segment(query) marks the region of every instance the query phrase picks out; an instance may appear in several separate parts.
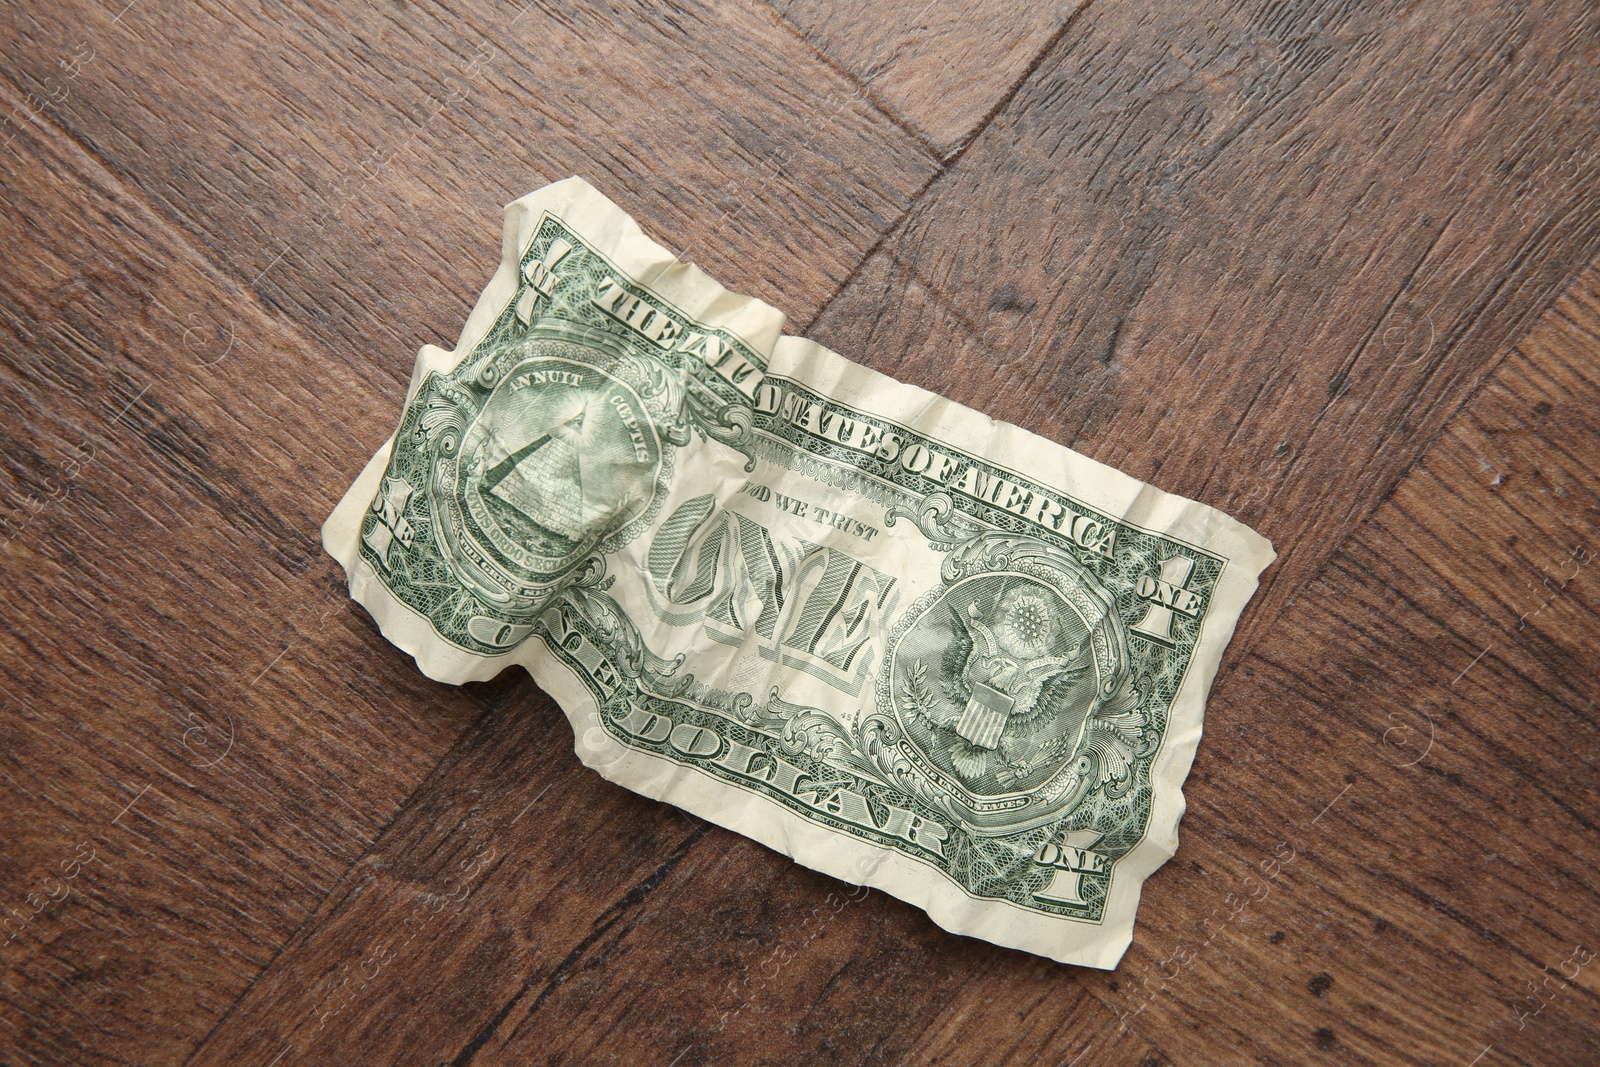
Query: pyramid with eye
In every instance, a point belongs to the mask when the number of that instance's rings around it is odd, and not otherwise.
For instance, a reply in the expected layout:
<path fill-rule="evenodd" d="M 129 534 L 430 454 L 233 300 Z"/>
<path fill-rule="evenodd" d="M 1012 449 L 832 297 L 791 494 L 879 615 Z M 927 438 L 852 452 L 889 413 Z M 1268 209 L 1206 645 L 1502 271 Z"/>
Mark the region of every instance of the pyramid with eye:
<path fill-rule="evenodd" d="M 570 540 L 582 540 L 592 523 L 584 491 L 581 446 L 586 406 L 551 431 L 534 439 L 499 462 L 485 475 L 483 488 L 518 510 L 532 521 Z"/>

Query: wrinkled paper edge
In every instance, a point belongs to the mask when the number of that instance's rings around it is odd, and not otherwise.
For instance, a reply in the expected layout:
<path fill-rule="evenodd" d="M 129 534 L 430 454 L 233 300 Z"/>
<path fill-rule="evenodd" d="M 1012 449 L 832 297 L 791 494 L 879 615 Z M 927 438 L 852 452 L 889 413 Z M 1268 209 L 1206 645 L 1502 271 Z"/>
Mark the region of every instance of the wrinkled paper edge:
<path fill-rule="evenodd" d="M 1151 768 L 1152 804 L 1145 835 L 1114 867 L 1100 923 L 1047 916 L 998 899 L 972 897 L 918 859 L 822 828 L 756 792 L 725 784 L 691 767 L 629 748 L 613 740 L 601 724 L 598 705 L 576 675 L 537 641 L 526 641 L 502 657 L 483 657 L 460 650 L 436 637 L 426 619 L 395 598 L 358 553 L 359 528 L 388 463 L 393 436 L 375 453 L 323 526 L 323 546 L 345 569 L 352 597 L 370 612 L 386 639 L 412 656 L 425 675 L 438 681 L 490 680 L 512 664 L 522 665 L 567 714 L 580 760 L 604 778 L 761 842 L 806 866 L 849 883 L 874 887 L 923 909 L 943 929 L 1076 965 L 1114 970 L 1130 943 L 1144 880 L 1174 855 L 1186 802 L 1182 790 L 1202 733 L 1205 700 L 1240 615 L 1275 556 L 1270 542 L 1231 517 L 1207 505 L 1159 490 L 1054 442 L 848 360 L 813 341 L 781 335 L 784 314 L 757 299 L 733 293 L 643 234 L 631 216 L 576 176 L 546 187 L 506 205 L 501 264 L 474 307 L 453 352 L 423 345 L 405 399 L 409 401 L 429 371 L 448 371 L 473 350 L 517 291 L 521 257 L 545 213 L 559 216 L 625 272 L 707 326 L 729 330 L 769 357 L 768 374 L 800 379 L 818 393 L 923 432 L 997 465 L 1027 463 L 1029 478 L 1058 488 L 1107 515 L 1226 558 L 1188 668 L 1171 705 L 1166 733 Z"/>

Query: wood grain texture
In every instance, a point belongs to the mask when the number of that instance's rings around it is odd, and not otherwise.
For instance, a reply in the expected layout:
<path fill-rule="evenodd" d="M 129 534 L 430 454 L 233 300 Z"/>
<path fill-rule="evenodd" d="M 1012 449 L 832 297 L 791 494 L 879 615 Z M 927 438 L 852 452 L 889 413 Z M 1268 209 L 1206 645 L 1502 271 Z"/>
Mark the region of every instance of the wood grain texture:
<path fill-rule="evenodd" d="M 1092 6 L 1076 19 L 1038 71 L 806 332 L 875 368 L 1008 418 L 1155 485 L 1220 506 L 1273 539 L 1281 558 L 1241 626 L 1237 647 L 1250 645 L 1430 441 L 1490 363 L 1600 242 L 1600 185 L 1586 178 L 1600 159 L 1600 127 L 1583 116 L 1600 96 L 1600 69 L 1576 61 L 1600 34 L 1600 8 L 1560 2 L 1516 11 L 1468 0 L 1440 5 L 1230 4 L 1160 7 Z M 950 378 L 951 362 L 980 370 Z"/>
<path fill-rule="evenodd" d="M 322 350 L 344 347 L 373 357 L 391 383 L 409 374 L 406 358 L 424 341 L 453 340 L 498 251 L 501 205 L 550 181 L 580 172 L 677 252 L 799 317 L 813 314 L 931 178 L 937 165 L 915 139 L 879 111 L 772 12 L 759 3 L 561 8 L 484 0 L 451 10 L 327 6 L 262 13 L 226 3 L 185 8 L 180 19 L 154 5 L 135 5 L 120 21 L 91 4 L 43 9 L 6 22 L 1 40 L 19 91 L 33 95 L 43 115 L 134 179 L 129 184 L 188 231 L 274 308 L 315 329 Z M 82 54 L 77 78 L 60 68 Z"/>
<path fill-rule="evenodd" d="M 1597 598 L 1587 585 L 1600 503 L 1600 272 L 1590 268 L 1493 372 L 1383 505 L 1290 605 L 1273 638 L 1219 682 L 1189 797 L 1178 869 L 1149 883 L 1134 951 L 1114 975 L 1091 975 L 939 932 L 913 908 L 874 892 L 850 891 L 735 836 L 596 781 L 562 750 L 565 728 L 488 720 L 421 796 L 436 798 L 396 822 L 405 836 L 379 844 L 373 888 L 352 885 L 315 925 L 317 937 L 286 952 L 203 1052 L 199 1062 L 232 1063 L 250 1049 L 285 1047 L 313 1062 L 340 1062 L 366 1049 L 413 1048 L 417 1062 L 942 1063 L 1463 1063 L 1585 1063 L 1600 1029 L 1594 972 L 1575 965 L 1600 942 L 1593 831 L 1600 812 L 1595 683 Z M 564 810 L 547 815 L 561 830 L 500 831 L 535 794 L 532 782 L 605 804 L 583 824 L 651 843 L 642 857 L 606 837 L 607 888 L 590 900 L 567 885 L 576 873 L 540 869 L 574 830 Z M 409 1012 L 419 976 L 474 973 L 483 997 L 424 1017 Z M 397 977 L 363 986 L 340 1033 L 316 1026 L 343 987 L 393 958 Z M 617 1034 L 649 1035 L 645 1048 L 619 1050 Z M 429 876 L 389 869 L 428 856 Z M 439 923 L 421 917 L 433 901 L 451 901 Z M 375 1044 L 402 1019 L 404 1040 Z M 471 848 L 452 844 L 477 819 Z M 528 869 L 501 868 L 500 848 Z"/>
<path fill-rule="evenodd" d="M 763 6 L 709 10 L 587 12 L 570 25 L 534 8 L 481 9 L 429 20 L 414 13 L 315 13 L 271 19 L 248 10 L 56 9 L 4 21 L 9 80 L 2 87 L 10 249 L 27 268 L 8 276 L 6 568 L 9 789 L 4 882 L 10 893 L 2 1046 L 42 1063 L 182 1060 L 314 910 L 469 721 L 500 701 L 538 698 L 512 680 L 457 693 L 429 684 L 352 609 L 316 538 L 322 519 L 391 422 L 415 345 L 450 338 L 497 255 L 500 203 L 544 181 L 583 169 L 647 220 L 653 203 L 717 240 L 689 251 L 709 265 L 761 264 L 745 280 L 819 305 L 886 226 L 933 171 L 923 149 L 866 103 Z M 698 174 L 692 199 L 647 177 L 659 168 Z M 606 183 L 593 162 L 606 157 L 628 181 Z M 807 230 L 818 239 L 802 258 L 787 247 Z"/>
<path fill-rule="evenodd" d="M 927 1017 L 899 1006 L 935 1003 L 954 994 L 943 971 L 926 966 L 949 938 L 904 906 L 790 865 L 770 864 L 749 841 L 708 828 L 697 820 L 595 780 L 567 751 L 570 734 L 553 705 L 537 715 L 488 716 L 420 795 L 438 799 L 399 819 L 357 881 L 329 903 L 307 940 L 292 945 L 200 1053 L 197 1063 L 233 1063 L 250 1050 L 286 1048 L 308 1059 L 334 1063 L 366 1051 L 381 1060 L 475 1064 L 546 1062 L 808 1063 L 834 1054 L 850 1061 L 896 1063 L 925 1036 Z M 446 1012 L 408 1013 L 403 1005 L 426 992 L 438 974 L 473 975 Z M 1109 1032 L 1116 1020 L 1101 1004 L 1077 990 L 1069 1030 Z M 1140 1062 L 1149 1050 L 1130 1038 L 1123 1062 Z M 902 932 L 886 940 L 873 928 L 888 919 Z M 406 857 L 429 857 L 423 874 Z M 393 977 L 362 981 L 381 968 Z"/>
<path fill-rule="evenodd" d="M 351 366 L 328 366 L 311 379 L 300 361 L 316 343 L 291 322 L 269 314 L 75 144 L 46 129 L 21 132 L 4 161 L 6 208 L 0 227 L 9 254 L 30 268 L 7 275 L 5 319 L 3 567 L 6 807 L 0 868 L 6 914 L 0 1011 L 10 1048 L 39 1062 L 121 1062 L 136 1049 L 147 1063 L 181 1059 L 369 845 L 407 794 L 495 693 L 525 698 L 502 683 L 477 694 L 431 685 L 376 641 L 319 548 L 318 527 L 348 469 L 369 447 L 343 416 L 345 397 L 371 391 Z M 224 306 L 235 329 L 213 329 Z"/>
<path fill-rule="evenodd" d="M 1210 705 L 1203 759 L 1190 781 L 1179 878 L 1156 878 L 1147 887 L 1142 934 L 1119 973 L 1090 979 L 1140 1033 L 1157 1033 L 1178 1062 L 1206 1060 L 1218 1046 L 1236 1049 L 1241 1062 L 1307 1062 L 1319 1051 L 1342 1063 L 1464 1063 L 1540 1063 L 1589 1063 L 1600 1029 L 1595 968 L 1576 965 L 1600 946 L 1594 833 L 1600 810 L 1596 621 L 1595 546 L 1600 536 L 1600 273 L 1590 267 L 1486 380 L 1376 514 L 1292 600 L 1271 639 L 1242 661 Z"/>
<path fill-rule="evenodd" d="M 1588 1064 L 1600 1039 L 1599 950 L 1596 524 L 1600 511 L 1600 273 L 1595 106 L 1600 100 L 1600 13 L 1584 3 L 1057 5 L 886 4 L 844 12 L 804 2 L 271 9 L 72 3 L 0 15 L 0 237 L 0 441 L 0 686 L 0 1063 L 1094 1064 L 1287 1063 Z M 497 257 L 499 204 L 574 171 L 591 178 L 664 241 L 847 354 L 1238 514 L 1274 538 L 1282 555 L 1217 678 L 1176 859 L 1148 883 L 1132 951 L 1115 974 L 1086 973 L 941 932 L 909 905 L 808 872 L 754 843 L 607 784 L 580 767 L 564 717 L 522 676 L 456 689 L 429 684 L 348 601 L 315 530 L 391 422 L 417 344 L 450 340 Z"/>
<path fill-rule="evenodd" d="M 1002 11 L 981 0 L 828 3 L 821 0 L 773 0 L 774 7 L 823 53 L 849 73 L 864 94 L 918 133 L 941 159 L 947 159 L 963 148 L 1025 79 L 1035 63 L 1087 0 L 1035 0 L 1007 4 Z"/>
<path fill-rule="evenodd" d="M 571 733 L 558 708 L 544 700 L 543 706 L 490 713 L 463 741 L 384 837 L 198 1052 L 195 1064 L 228 1064 L 285 1050 L 296 1062 L 399 1062 L 467 1064 L 582 1063 L 900 1063 L 921 1042 L 938 1005 L 959 992 L 948 971 L 933 965 L 953 941 L 910 907 L 775 859 L 760 846 L 598 779 L 573 757 Z M 1072 988 L 1055 1024 L 1061 1042 L 1113 1039 L 1114 1063 L 1144 1064 L 1155 1050 L 1132 1035 L 1116 1035 L 1117 1018 L 1083 989 Z M 1061 969 L 1034 959 L 1041 972 Z"/>

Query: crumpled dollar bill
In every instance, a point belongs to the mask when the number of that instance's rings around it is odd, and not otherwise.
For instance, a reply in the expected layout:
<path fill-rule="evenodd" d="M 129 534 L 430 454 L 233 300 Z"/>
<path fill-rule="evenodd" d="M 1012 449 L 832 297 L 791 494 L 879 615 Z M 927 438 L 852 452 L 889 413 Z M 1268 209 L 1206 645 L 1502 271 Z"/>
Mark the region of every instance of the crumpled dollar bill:
<path fill-rule="evenodd" d="M 1226 643 L 1272 552 L 1269 542 L 1213 508 L 1165 493 L 1045 439 L 859 365 L 813 342 L 783 335 L 780 311 L 729 291 L 645 236 L 628 215 L 576 177 L 523 197 L 506 207 L 503 258 L 452 351 L 422 347 L 397 429 L 366 467 L 323 528 L 326 548 L 346 569 L 352 594 L 428 676 L 451 684 L 490 678 L 519 663 L 561 704 L 575 732 L 578 756 L 605 778 L 758 840 L 812 868 L 911 901 L 947 929 L 1074 964 L 1113 968 L 1130 942 L 1142 881 L 1175 851 L 1184 780 L 1201 734 L 1204 699 Z"/>

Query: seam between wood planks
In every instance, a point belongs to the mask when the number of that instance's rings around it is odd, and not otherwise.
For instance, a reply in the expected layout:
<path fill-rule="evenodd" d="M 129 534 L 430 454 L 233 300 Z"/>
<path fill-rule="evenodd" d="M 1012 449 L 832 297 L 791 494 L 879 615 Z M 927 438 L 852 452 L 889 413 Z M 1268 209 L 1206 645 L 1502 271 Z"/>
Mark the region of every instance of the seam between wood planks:
<path fill-rule="evenodd" d="M 199 1056 L 258 983 L 271 972 L 284 952 L 298 944 L 302 934 L 320 925 L 325 920 L 322 910 L 363 862 L 377 853 L 386 836 L 395 831 L 396 824 L 422 792 L 434 785 L 442 770 L 460 757 L 464 748 L 477 742 L 479 728 L 486 718 L 502 711 L 519 694 L 514 691 L 489 701 L 440 758 L 416 783 L 394 809 L 394 813 L 374 835 L 371 842 L 330 885 L 317 904 L 273 952 L 271 958 L 263 965 L 222 1013 L 204 1037 L 195 1044 L 184 1061 L 186 1067 Z"/>
<path fill-rule="evenodd" d="M 866 83 L 845 68 L 806 34 L 767 2 L 760 3 L 773 23 L 802 43 L 822 65 L 846 81 L 857 86 L 861 92 L 861 98 L 867 101 L 885 118 L 909 137 L 936 165 L 935 174 L 939 173 L 940 153 L 924 133 L 913 126 L 908 118 L 900 114 L 883 101 Z M 919 189 L 912 197 L 913 202 L 920 196 L 923 190 Z"/>
<path fill-rule="evenodd" d="M 681 863 L 713 826 L 703 821 L 701 826 L 691 832 L 647 875 L 630 888 L 593 920 L 591 930 L 546 977 L 545 985 L 526 1014 L 506 1040 L 511 1040 L 559 987 L 565 983 L 589 949 L 615 926 L 630 908 L 643 905 L 650 895 Z M 537 978 L 530 976 L 520 988 L 462 1048 L 454 1058 L 448 1061 L 451 1067 L 467 1067 L 532 988 Z M 633 927 L 621 931 L 619 937 L 626 937 Z"/>
<path fill-rule="evenodd" d="M 1057 48 L 1060 42 L 1092 5 L 1092 0 L 1078 8 L 1064 21 L 1009 89 L 1002 95 L 965 140 L 946 157 L 932 156 L 939 164 L 923 185 L 909 198 L 905 209 L 865 252 L 856 265 L 841 282 L 831 297 L 820 306 L 803 327 L 803 333 L 808 334 L 856 279 L 886 241 L 899 230 L 928 191 L 937 181 L 952 171 L 980 135 L 1011 102 Z"/>

